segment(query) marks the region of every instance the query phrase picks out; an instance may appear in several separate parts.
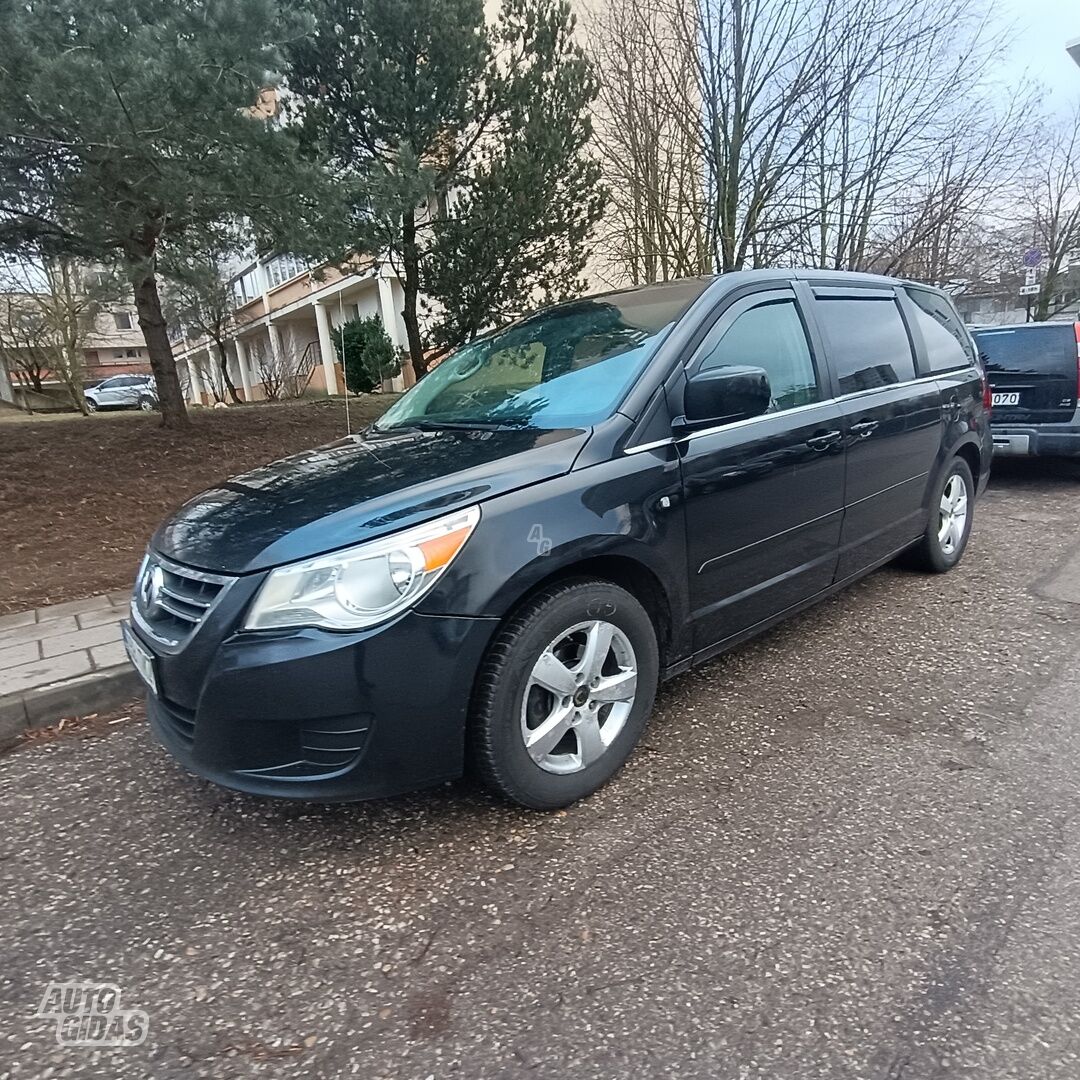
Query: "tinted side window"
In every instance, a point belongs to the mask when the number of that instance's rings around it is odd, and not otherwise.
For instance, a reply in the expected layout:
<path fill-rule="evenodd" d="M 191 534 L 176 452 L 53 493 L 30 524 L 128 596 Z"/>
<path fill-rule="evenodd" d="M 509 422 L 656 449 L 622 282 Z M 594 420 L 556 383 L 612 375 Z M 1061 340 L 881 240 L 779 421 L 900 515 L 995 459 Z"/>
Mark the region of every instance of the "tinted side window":
<path fill-rule="evenodd" d="M 905 325 L 895 300 L 880 298 L 819 298 L 816 302 L 816 310 L 829 343 L 830 355 L 842 394 L 875 388 L 913 379 L 915 375 L 914 358 Z"/>
<path fill-rule="evenodd" d="M 957 321 L 947 301 L 942 297 L 923 289 L 909 288 L 906 292 L 915 306 L 915 316 L 925 344 L 928 372 L 947 371 L 967 366 L 972 362 L 969 353 L 970 347 L 966 331 Z"/>
<path fill-rule="evenodd" d="M 723 331 L 713 330 L 702 346 L 700 371 L 725 366 L 759 366 L 768 373 L 772 392 L 772 412 L 811 403 L 819 399 L 816 375 L 805 331 L 795 303 L 789 299 L 761 304 L 741 314 Z"/>

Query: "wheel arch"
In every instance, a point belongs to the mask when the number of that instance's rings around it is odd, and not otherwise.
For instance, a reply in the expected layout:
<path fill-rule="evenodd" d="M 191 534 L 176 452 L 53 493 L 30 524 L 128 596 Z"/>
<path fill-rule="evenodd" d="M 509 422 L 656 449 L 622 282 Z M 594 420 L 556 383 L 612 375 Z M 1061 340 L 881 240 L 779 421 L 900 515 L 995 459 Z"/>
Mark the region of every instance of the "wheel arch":
<path fill-rule="evenodd" d="M 954 455 L 965 461 L 971 471 L 972 477 L 977 490 L 978 489 L 982 465 L 982 456 L 980 448 L 972 441 L 965 441 L 955 448 Z"/>
<path fill-rule="evenodd" d="M 598 579 L 623 588 L 642 604 L 656 631 L 661 670 L 671 661 L 671 650 L 677 647 L 675 619 L 668 593 L 656 572 L 642 561 L 621 552 L 606 552 L 562 563 L 541 578 L 529 581 L 528 586 L 515 595 L 500 619 L 500 626 L 508 621 L 536 595 L 555 584 L 576 579 Z"/>

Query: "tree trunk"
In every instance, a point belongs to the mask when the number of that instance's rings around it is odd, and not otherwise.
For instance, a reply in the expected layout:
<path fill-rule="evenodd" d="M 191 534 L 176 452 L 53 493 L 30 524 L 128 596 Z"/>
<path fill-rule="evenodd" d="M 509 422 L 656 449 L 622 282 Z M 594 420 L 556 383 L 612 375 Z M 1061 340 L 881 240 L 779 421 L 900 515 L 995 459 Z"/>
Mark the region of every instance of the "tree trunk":
<path fill-rule="evenodd" d="M 228 356 L 226 348 L 223 342 L 219 340 L 216 342 L 219 354 L 219 365 L 224 384 L 227 390 L 233 404 L 238 405 L 242 403 L 230 375 L 228 368 Z"/>
<path fill-rule="evenodd" d="M 83 379 L 83 361 L 78 349 L 78 342 L 70 339 L 65 343 L 65 354 L 66 372 L 65 385 L 73 405 L 84 416 L 89 415 L 84 394 Z"/>
<path fill-rule="evenodd" d="M 166 323 L 162 310 L 154 270 L 144 262 L 138 264 L 133 260 L 128 264 L 137 269 L 134 292 L 139 325 L 143 333 L 156 385 L 156 391 L 162 418 L 162 426 L 174 429 L 183 429 L 191 427 L 167 333 Z"/>
<path fill-rule="evenodd" d="M 407 335 L 410 357 L 416 377 L 420 377 L 426 373 L 427 365 L 419 327 L 418 312 L 419 280 L 419 251 L 416 241 L 415 211 L 411 208 L 402 215 L 402 261 L 404 274 L 403 287 L 404 298 L 403 317 Z"/>

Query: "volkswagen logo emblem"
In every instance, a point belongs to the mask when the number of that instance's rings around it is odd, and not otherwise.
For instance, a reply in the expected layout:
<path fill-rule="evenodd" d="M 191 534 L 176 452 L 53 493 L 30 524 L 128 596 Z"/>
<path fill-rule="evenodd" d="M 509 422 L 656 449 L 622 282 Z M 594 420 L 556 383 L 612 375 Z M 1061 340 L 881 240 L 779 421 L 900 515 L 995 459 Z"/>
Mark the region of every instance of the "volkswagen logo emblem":
<path fill-rule="evenodd" d="M 159 610 L 159 598 L 164 582 L 164 574 L 162 568 L 156 564 L 148 564 L 140 584 L 139 595 L 144 614 L 149 618 L 155 617 Z"/>

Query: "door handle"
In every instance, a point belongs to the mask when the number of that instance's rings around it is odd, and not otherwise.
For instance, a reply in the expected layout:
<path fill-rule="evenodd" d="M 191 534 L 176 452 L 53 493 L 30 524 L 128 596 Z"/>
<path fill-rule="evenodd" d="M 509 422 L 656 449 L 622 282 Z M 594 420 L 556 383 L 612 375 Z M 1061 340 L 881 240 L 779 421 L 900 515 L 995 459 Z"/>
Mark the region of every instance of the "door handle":
<path fill-rule="evenodd" d="M 840 431 L 828 431 L 816 435 L 806 440 L 806 445 L 816 451 L 823 451 L 839 443 L 842 437 Z"/>
<path fill-rule="evenodd" d="M 878 428 L 880 421 L 864 420 L 851 425 L 851 432 L 861 438 L 867 438 Z"/>

